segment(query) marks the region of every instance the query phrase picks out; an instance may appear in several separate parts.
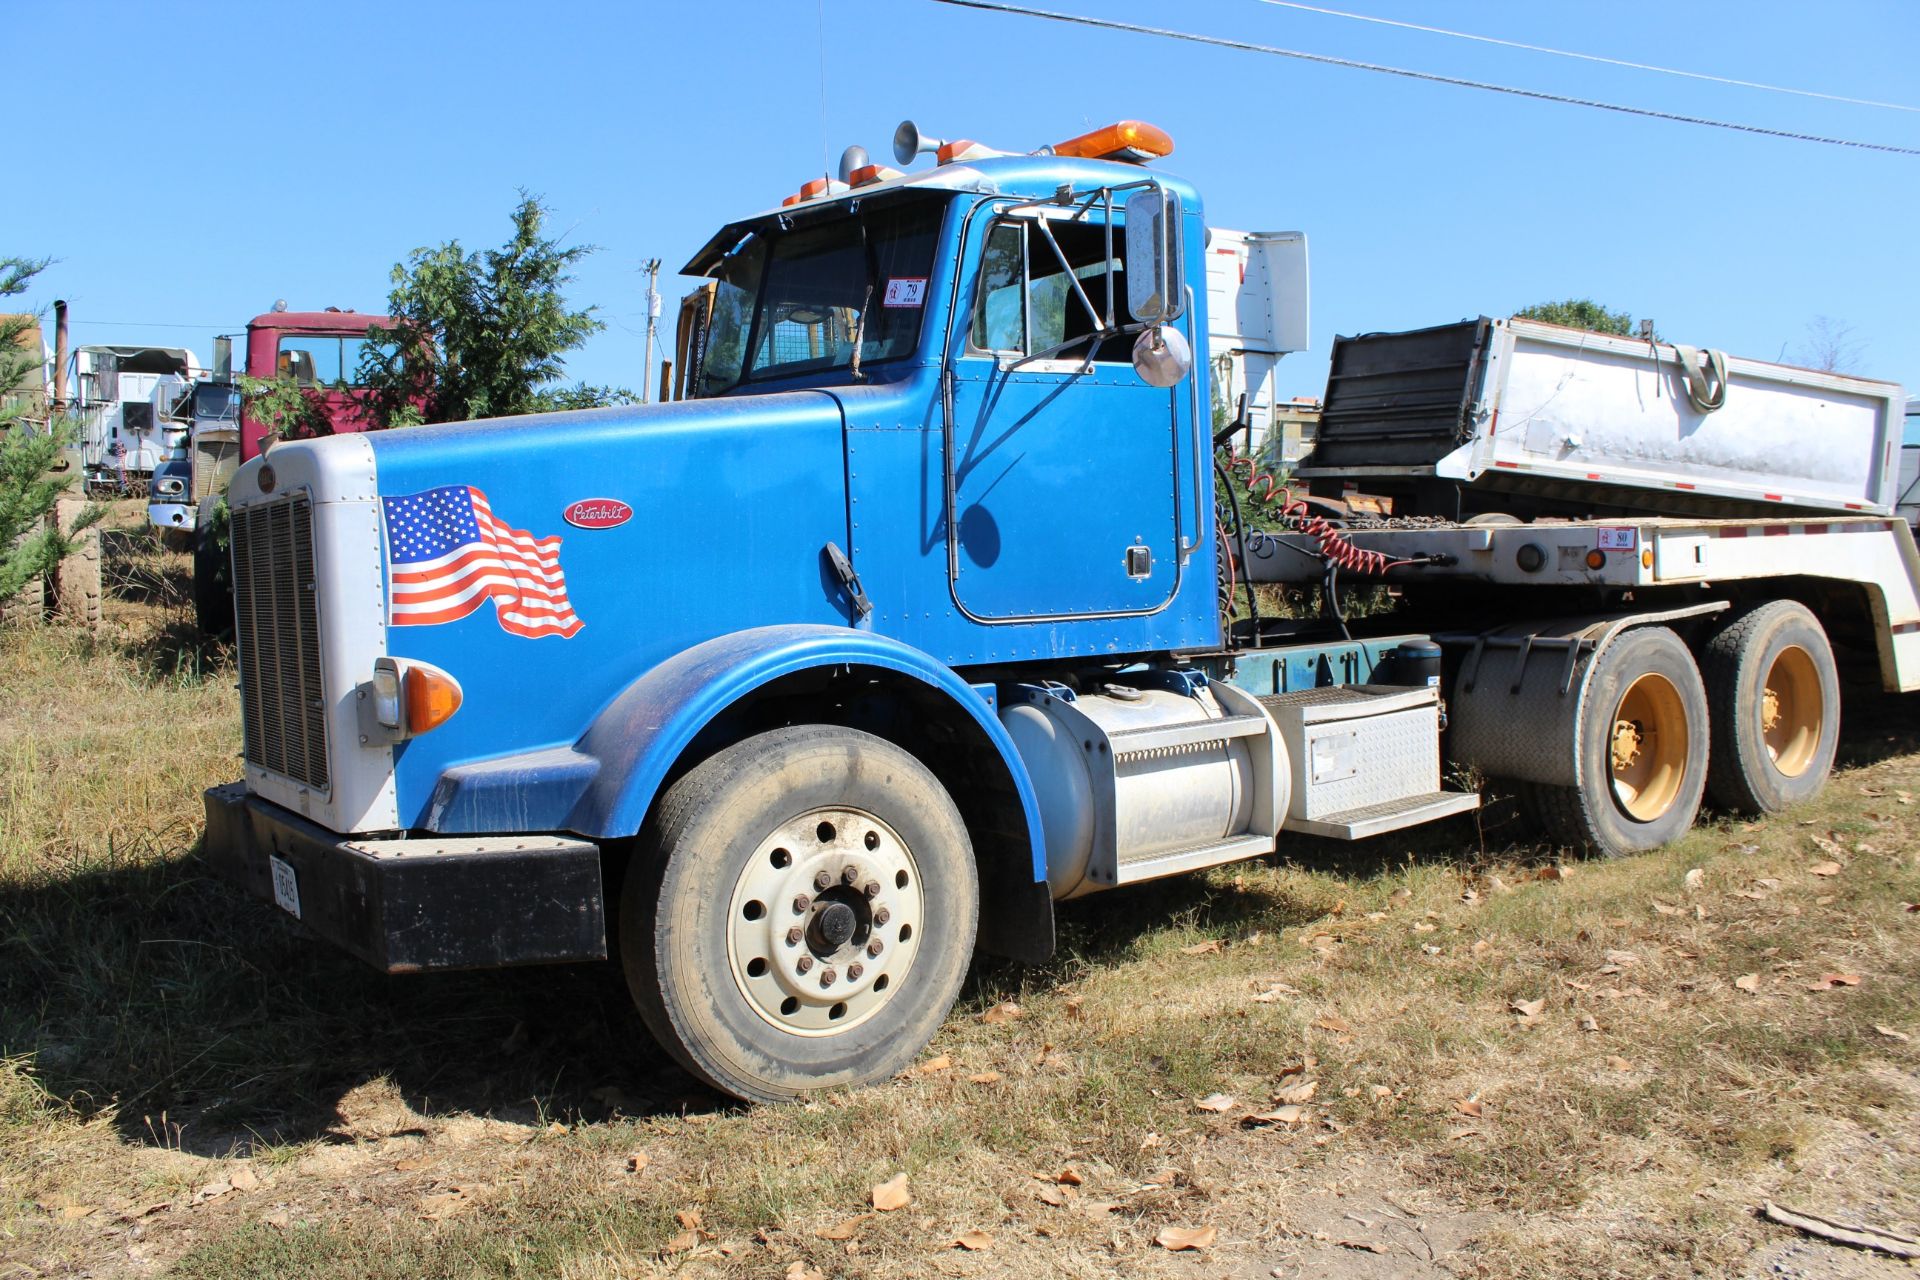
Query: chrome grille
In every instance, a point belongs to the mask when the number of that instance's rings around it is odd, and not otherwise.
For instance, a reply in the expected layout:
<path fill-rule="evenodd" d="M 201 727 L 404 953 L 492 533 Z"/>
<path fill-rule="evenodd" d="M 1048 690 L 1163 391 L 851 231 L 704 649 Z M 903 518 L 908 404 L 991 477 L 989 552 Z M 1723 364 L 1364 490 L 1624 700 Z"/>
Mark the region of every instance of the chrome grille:
<path fill-rule="evenodd" d="M 249 763 L 323 791 L 330 787 L 317 608 L 317 595 L 311 503 L 303 493 L 235 510 L 231 526 L 235 599 L 246 758 Z"/>

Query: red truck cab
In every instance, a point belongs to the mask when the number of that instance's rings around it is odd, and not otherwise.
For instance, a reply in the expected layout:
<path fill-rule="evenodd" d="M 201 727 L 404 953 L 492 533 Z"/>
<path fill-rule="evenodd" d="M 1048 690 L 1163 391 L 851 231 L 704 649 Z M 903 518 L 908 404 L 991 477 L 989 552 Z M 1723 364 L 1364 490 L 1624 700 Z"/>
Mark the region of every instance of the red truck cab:
<path fill-rule="evenodd" d="M 366 430 L 365 410 L 353 392 L 357 389 L 357 374 L 370 327 L 390 327 L 390 317 L 329 308 L 322 311 L 298 312 L 277 310 L 254 317 L 248 324 L 245 369 L 250 377 L 264 380 L 287 375 L 316 399 L 334 434 Z M 243 405 L 241 423 L 241 462 L 257 456 L 272 428 Z"/>

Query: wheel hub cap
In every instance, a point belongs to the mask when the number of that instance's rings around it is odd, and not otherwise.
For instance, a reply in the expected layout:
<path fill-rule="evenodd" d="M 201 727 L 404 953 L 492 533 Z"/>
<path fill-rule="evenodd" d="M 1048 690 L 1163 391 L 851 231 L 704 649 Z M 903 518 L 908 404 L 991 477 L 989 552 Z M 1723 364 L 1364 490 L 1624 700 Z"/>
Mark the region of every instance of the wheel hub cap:
<path fill-rule="evenodd" d="M 1685 705 L 1676 687 L 1664 676 L 1650 671 L 1629 684 L 1615 710 L 1610 748 L 1612 781 L 1616 801 L 1632 819 L 1643 822 L 1655 821 L 1667 812 L 1679 798 L 1690 767 L 1687 757 L 1689 730 Z"/>
<path fill-rule="evenodd" d="M 925 912 L 918 868 L 911 851 L 888 824 L 865 810 L 839 807 L 811 811 L 787 821 L 759 844 L 742 869 L 729 899 L 728 958 L 737 986 L 757 1014 L 779 1029 L 802 1035 L 838 1034 L 877 1014 L 909 977 Z"/>

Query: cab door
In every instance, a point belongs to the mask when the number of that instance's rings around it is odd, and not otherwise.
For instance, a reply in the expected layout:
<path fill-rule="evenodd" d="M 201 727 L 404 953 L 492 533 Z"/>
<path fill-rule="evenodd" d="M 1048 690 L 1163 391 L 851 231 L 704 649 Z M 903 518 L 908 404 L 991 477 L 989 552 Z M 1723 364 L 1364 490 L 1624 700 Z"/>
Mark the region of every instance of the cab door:
<path fill-rule="evenodd" d="M 978 206 L 967 220 L 965 260 L 973 265 L 971 295 L 961 295 L 949 357 L 947 528 L 953 597 L 968 617 L 991 623 L 1148 614 L 1170 605 L 1179 587 L 1182 515 L 1180 445 L 1192 423 L 1189 382 L 1165 390 L 1148 386 L 1131 367 L 1134 333 L 1098 336 L 1132 322 L 1127 313 L 1124 228 L 1097 203 L 1070 210 Z"/>

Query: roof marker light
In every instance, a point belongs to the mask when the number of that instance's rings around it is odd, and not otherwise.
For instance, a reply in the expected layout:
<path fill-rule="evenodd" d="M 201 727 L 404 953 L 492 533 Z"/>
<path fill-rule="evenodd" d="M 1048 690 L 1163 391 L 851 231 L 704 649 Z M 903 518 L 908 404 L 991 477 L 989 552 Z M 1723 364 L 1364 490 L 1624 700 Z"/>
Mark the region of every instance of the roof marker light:
<path fill-rule="evenodd" d="M 849 185 L 856 188 L 904 176 L 901 171 L 881 164 L 869 164 L 852 170 L 848 177 Z"/>
<path fill-rule="evenodd" d="M 1058 156 L 1126 161 L 1138 163 L 1166 156 L 1174 151 L 1174 143 L 1170 135 L 1160 128 L 1140 121 L 1126 120 L 1063 141 L 1043 150 Z"/>
<path fill-rule="evenodd" d="M 957 139 L 940 146 L 936 153 L 936 164 L 941 165 L 979 160 L 1008 154 L 991 149 L 970 139 Z"/>
<path fill-rule="evenodd" d="M 808 181 L 802 185 L 798 194 L 799 201 L 804 202 L 823 196 L 832 196 L 845 193 L 849 189 L 847 184 L 823 177 Z"/>

